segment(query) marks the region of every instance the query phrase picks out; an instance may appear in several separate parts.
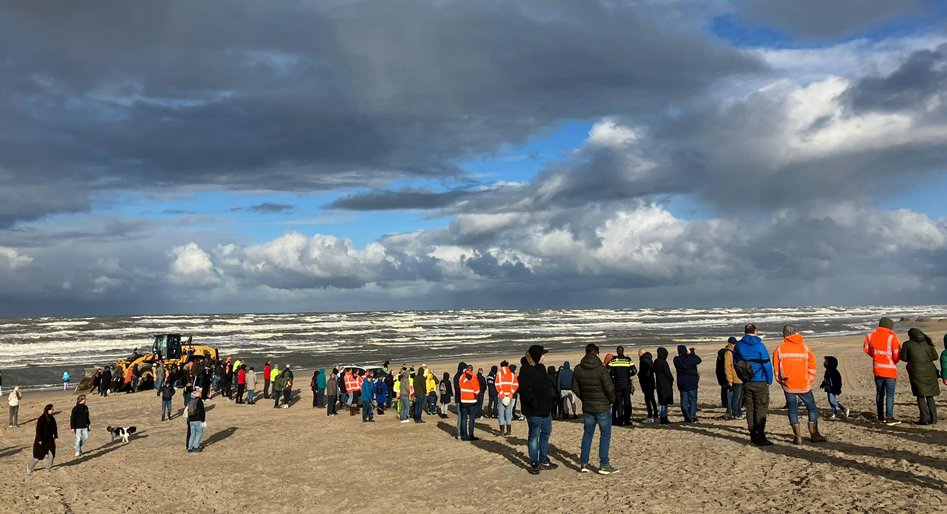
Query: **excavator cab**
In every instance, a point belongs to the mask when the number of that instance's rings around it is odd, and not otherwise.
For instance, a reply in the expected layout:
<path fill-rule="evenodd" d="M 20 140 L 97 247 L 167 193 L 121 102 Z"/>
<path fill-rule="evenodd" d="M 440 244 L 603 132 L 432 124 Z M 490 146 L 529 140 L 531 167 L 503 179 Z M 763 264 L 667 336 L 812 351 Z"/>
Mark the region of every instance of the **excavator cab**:
<path fill-rule="evenodd" d="M 182 355 L 181 334 L 164 334 L 160 335 L 156 335 L 151 352 L 156 355 L 158 359 L 168 360 L 171 359 L 180 359 Z"/>

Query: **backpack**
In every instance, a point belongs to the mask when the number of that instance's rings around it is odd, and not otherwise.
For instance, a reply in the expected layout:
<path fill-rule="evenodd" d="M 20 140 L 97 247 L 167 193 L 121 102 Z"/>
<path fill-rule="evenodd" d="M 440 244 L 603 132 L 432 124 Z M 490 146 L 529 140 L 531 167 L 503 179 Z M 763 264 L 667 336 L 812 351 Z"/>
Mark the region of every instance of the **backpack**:
<path fill-rule="evenodd" d="M 769 357 L 764 359 L 747 359 L 749 360 L 742 359 L 735 362 L 734 365 L 735 372 L 742 382 L 752 382 L 755 376 L 755 372 L 752 366 L 752 363 L 757 363 L 761 365 L 770 362 Z"/>

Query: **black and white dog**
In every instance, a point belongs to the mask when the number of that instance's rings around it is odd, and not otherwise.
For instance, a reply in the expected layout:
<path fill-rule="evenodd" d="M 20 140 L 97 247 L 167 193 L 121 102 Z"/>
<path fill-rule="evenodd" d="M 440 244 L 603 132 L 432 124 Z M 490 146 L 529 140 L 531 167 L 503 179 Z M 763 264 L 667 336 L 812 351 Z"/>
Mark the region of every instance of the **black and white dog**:
<path fill-rule="evenodd" d="M 116 437 L 121 437 L 124 443 L 129 443 L 129 437 L 137 431 L 136 426 L 124 427 L 114 427 L 108 426 L 107 429 L 111 436 L 113 442 Z"/>

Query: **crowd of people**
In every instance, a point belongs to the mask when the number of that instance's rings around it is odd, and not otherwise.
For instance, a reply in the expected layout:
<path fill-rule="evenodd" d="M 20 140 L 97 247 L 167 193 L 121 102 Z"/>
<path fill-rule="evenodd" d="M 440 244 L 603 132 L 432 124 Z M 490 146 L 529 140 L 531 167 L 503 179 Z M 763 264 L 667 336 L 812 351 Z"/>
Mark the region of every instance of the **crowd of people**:
<path fill-rule="evenodd" d="M 310 383 L 313 408 L 324 409 L 330 418 L 346 409 L 367 424 L 394 408 L 401 423 L 424 423 L 424 415 L 449 419 L 452 406 L 456 415 L 456 438 L 462 441 L 477 441 L 475 420 L 482 418 L 496 419 L 500 436 L 511 437 L 515 420 L 526 420 L 529 473 L 557 467 L 547 456 L 554 420 L 577 419 L 577 403 L 581 404 L 583 430 L 579 471 L 590 472 L 590 454 L 595 432 L 599 431 L 599 473 L 605 475 L 619 472 L 608 459 L 612 426 L 633 426 L 634 377 L 642 391 L 645 410 L 641 423 L 667 425 L 676 388 L 683 423 L 698 423 L 701 359 L 693 348 L 679 345 L 673 358 L 665 347 L 656 348 L 657 358 L 644 349 L 638 351 L 637 362 L 620 346 L 602 359 L 598 345 L 589 344 L 581 361 L 573 368 L 568 360 L 558 367 L 545 364 L 547 350 L 541 345 L 530 346 L 518 365 L 503 361 L 486 371 L 461 361 L 453 375 L 444 371 L 440 376 L 426 365 L 408 365 L 392 370 L 388 361 L 376 367 L 341 366 L 314 370 Z M 806 407 L 808 440 L 816 444 L 827 440 L 819 425 L 820 414 L 814 391 L 818 373 L 816 356 L 793 324 L 782 327 L 782 341 L 771 350 L 763 343 L 754 324 L 746 324 L 742 338 L 731 337 L 717 355 L 715 370 L 724 420 L 746 420 L 750 443 L 761 446 L 773 445 L 767 436 L 767 415 L 770 405 L 770 386 L 775 382 L 781 387 L 794 445 L 805 441 L 799 405 Z M 893 416 L 899 362 L 906 362 L 912 393 L 917 399 L 920 426 L 938 422 L 934 397 L 939 394 L 939 380 L 947 384 L 947 334 L 939 358 L 931 337 L 913 327 L 903 345 L 897 337 L 892 319 L 882 318 L 877 329 L 865 336 L 863 351 L 872 359 L 878 422 L 891 426 L 901 422 Z M 254 367 L 231 357 L 224 360 L 205 359 L 179 366 L 157 363 L 152 369 L 154 386 L 161 401 L 161 421 L 172 419 L 174 393 L 181 389 L 187 421 L 186 451 L 199 453 L 206 420 L 205 400 L 218 396 L 238 404 L 256 404 L 257 375 Z M 262 367 L 262 399 L 272 399 L 274 408 L 288 408 L 295 403 L 294 372 L 288 363 L 281 369 L 268 359 Z M 848 418 L 850 411 L 840 401 L 844 389 L 837 357 L 826 355 L 822 361 L 823 375 L 819 388 L 826 393 L 832 419 Z M 38 421 L 30 472 L 44 457 L 51 468 L 58 434 L 51 404 Z M 104 396 L 117 390 L 137 391 L 136 371 L 113 380 L 109 366 L 97 374 L 92 387 Z M 70 427 L 76 435 L 75 452 L 79 456 L 91 423 L 83 394 L 71 414 Z M 22 394 L 17 386 L 9 397 L 11 427 L 17 426 L 18 407 Z"/>

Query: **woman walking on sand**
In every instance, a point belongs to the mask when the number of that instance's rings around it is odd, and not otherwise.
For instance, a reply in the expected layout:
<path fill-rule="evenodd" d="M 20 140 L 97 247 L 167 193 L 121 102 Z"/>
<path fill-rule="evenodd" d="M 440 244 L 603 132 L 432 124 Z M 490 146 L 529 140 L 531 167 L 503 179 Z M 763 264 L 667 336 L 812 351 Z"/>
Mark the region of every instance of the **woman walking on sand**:
<path fill-rule="evenodd" d="M 912 393 L 916 397 L 919 410 L 919 420 L 913 423 L 919 425 L 928 425 L 937 423 L 935 397 L 940 394 L 938 382 L 937 369 L 933 363 L 938 357 L 931 338 L 919 329 L 913 328 L 908 331 L 909 339 L 901 346 L 900 360 L 907 363 L 907 367 Z"/>
<path fill-rule="evenodd" d="M 33 456 L 28 463 L 27 470 L 28 474 L 32 473 L 37 463 L 41 460 L 46 459 L 46 470 L 51 472 L 56 449 L 56 439 L 58 439 L 58 433 L 56 421 L 53 415 L 53 404 L 47 404 L 44 409 L 43 414 L 38 418 L 36 428 L 36 434 L 33 446 Z"/>

